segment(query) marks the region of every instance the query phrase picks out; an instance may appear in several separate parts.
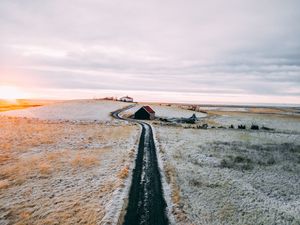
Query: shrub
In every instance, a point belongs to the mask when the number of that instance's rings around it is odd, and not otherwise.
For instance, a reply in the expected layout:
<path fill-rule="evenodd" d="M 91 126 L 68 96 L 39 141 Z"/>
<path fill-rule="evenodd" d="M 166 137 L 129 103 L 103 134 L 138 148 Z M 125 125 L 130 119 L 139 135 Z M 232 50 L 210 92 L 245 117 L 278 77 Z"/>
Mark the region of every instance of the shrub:
<path fill-rule="evenodd" d="M 249 158 L 241 156 L 237 156 L 234 158 L 234 162 L 237 163 L 251 163 L 251 160 Z"/>
<path fill-rule="evenodd" d="M 275 159 L 273 158 L 275 157 L 272 157 L 268 159 L 267 162 L 268 165 L 272 165 L 276 163 Z"/>
<path fill-rule="evenodd" d="M 232 161 L 224 159 L 222 159 L 220 163 L 220 167 L 223 168 L 233 168 L 233 164 Z"/>
<path fill-rule="evenodd" d="M 189 181 L 189 185 L 197 187 L 200 187 L 204 184 L 202 182 L 198 180 L 192 179 L 193 180 Z"/>
<path fill-rule="evenodd" d="M 124 179 L 128 177 L 129 171 L 129 167 L 127 166 L 121 170 L 117 176 L 121 179 Z"/>
<path fill-rule="evenodd" d="M 259 126 L 257 125 L 252 124 L 251 127 L 252 130 L 259 130 Z"/>
<path fill-rule="evenodd" d="M 96 156 L 92 155 L 87 155 L 83 156 L 82 154 L 77 154 L 73 160 L 71 161 L 71 165 L 74 167 L 84 167 L 88 168 L 99 164 L 99 161 Z"/>
<path fill-rule="evenodd" d="M 253 169 L 253 167 L 252 160 L 246 157 L 240 156 L 234 156 L 236 157 L 231 157 L 226 159 L 222 159 L 220 163 L 220 167 L 223 168 L 231 168 L 243 170 L 248 170 Z"/>
<path fill-rule="evenodd" d="M 243 124 L 239 125 L 238 124 L 238 129 L 246 129 L 246 125 L 241 125 Z"/>

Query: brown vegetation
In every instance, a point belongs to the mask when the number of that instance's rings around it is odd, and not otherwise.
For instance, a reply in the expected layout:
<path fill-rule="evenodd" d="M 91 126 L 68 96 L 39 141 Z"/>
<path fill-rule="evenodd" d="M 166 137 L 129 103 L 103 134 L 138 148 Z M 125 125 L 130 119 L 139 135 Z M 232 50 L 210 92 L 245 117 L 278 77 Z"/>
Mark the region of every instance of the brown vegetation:
<path fill-rule="evenodd" d="M 119 173 L 118 176 L 120 179 L 124 179 L 128 177 L 129 171 L 129 166 L 124 167 Z"/>
<path fill-rule="evenodd" d="M 10 184 L 8 180 L 0 180 L 0 190 L 3 189 L 4 189 L 8 188 Z"/>
<path fill-rule="evenodd" d="M 79 167 L 83 167 L 88 168 L 94 166 L 99 165 L 99 161 L 96 155 L 95 154 L 91 155 L 85 155 L 86 153 L 84 152 L 80 152 L 82 153 L 77 153 L 77 154 L 71 161 L 71 165 L 75 168 Z"/>
<path fill-rule="evenodd" d="M 105 214 L 105 205 L 111 200 L 113 192 L 124 183 L 124 179 L 129 175 L 129 160 L 133 160 L 134 150 L 124 149 L 123 145 L 130 141 L 130 143 L 136 141 L 129 138 L 136 130 L 135 126 L 93 124 L 44 121 L 34 119 L 6 117 L 2 116 L 0 126 L 0 199 L 9 199 L 8 206 L 4 210 L 5 218 L 11 224 L 95 224 L 101 220 Z M 102 183 L 99 190 L 99 179 L 108 181 Z M 116 160 L 114 151 L 121 152 Z M 104 167 L 101 163 L 104 157 L 106 162 Z M 81 181 L 74 186 L 72 182 Z M 20 203 L 19 199 L 25 200 Z"/>
<path fill-rule="evenodd" d="M 56 101 L 44 100 L 24 100 L 20 99 L 14 100 L 7 101 L 9 100 L 4 100 L 0 99 L 0 112 L 12 110 L 25 109 L 25 108 L 41 106 L 44 105 L 53 103 Z"/>

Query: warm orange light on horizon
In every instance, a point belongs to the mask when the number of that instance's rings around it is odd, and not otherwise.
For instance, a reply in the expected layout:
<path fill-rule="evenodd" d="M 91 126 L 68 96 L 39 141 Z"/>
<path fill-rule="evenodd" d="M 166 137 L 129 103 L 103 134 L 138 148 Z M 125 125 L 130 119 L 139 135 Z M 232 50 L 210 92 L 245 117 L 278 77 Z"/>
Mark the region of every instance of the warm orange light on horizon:
<path fill-rule="evenodd" d="M 19 89 L 19 88 L 12 86 L 4 86 L 0 85 L 0 99 L 3 99 L 13 101 L 17 99 L 22 99 L 26 98 L 26 93 Z"/>

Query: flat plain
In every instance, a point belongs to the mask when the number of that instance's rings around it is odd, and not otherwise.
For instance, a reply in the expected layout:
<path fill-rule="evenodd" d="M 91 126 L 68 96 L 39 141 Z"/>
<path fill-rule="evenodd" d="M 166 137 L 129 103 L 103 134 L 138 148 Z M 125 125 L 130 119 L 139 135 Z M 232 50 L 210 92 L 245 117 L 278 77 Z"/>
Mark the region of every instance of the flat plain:
<path fill-rule="evenodd" d="M 193 106 L 181 104 L 172 104 L 146 103 L 156 111 L 157 120 L 148 121 L 153 127 L 163 185 L 164 195 L 168 205 L 167 210 L 172 224 L 217 225 L 226 224 L 249 225 L 260 224 L 269 225 L 277 224 L 296 225 L 300 224 L 300 117 L 298 108 L 270 107 Z M 123 102 L 95 100 L 75 100 L 63 102 L 54 102 L 23 109 L 0 112 L 0 224 L 117 224 L 126 204 L 141 130 L 137 124 L 111 118 L 111 112 L 131 105 Z M 122 113 L 122 117 L 131 117 L 138 108 L 145 104 L 141 103 Z M 194 124 L 179 122 L 181 118 L 190 118 L 194 113 L 198 119 Z M 238 125 L 244 125 L 246 129 L 239 129 Z M 260 129 L 250 129 L 254 125 Z"/>

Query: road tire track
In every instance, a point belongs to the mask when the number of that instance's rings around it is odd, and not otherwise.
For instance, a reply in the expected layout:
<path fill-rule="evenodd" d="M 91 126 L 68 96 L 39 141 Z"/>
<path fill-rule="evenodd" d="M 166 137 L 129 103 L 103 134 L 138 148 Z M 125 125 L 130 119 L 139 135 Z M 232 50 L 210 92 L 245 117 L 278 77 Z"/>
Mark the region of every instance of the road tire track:
<path fill-rule="evenodd" d="M 142 127 L 137 156 L 135 162 L 135 167 L 133 170 L 132 181 L 130 189 L 127 209 L 124 220 L 123 225 L 168 225 L 169 221 L 166 212 L 167 205 L 163 195 L 163 191 L 157 156 L 152 127 L 148 123 L 134 120 L 121 118 L 118 114 L 126 109 L 116 111 L 112 114 L 114 118 L 131 121 L 139 123 Z"/>

